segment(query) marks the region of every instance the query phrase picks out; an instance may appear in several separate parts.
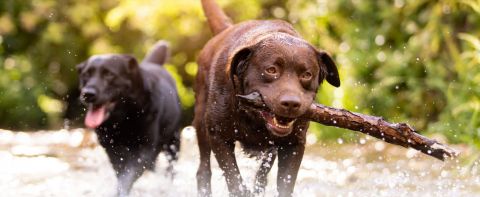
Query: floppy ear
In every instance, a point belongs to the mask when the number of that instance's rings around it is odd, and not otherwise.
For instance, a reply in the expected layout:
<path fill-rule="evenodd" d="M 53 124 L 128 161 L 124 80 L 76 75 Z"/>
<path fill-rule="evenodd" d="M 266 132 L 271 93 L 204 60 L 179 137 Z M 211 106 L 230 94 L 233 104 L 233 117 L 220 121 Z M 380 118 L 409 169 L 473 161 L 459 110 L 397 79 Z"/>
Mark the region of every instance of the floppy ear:
<path fill-rule="evenodd" d="M 130 73 L 134 73 L 138 72 L 139 68 L 138 62 L 137 62 L 136 58 L 130 55 L 121 55 L 121 56 L 125 61 L 127 65 L 128 70 Z"/>
<path fill-rule="evenodd" d="M 139 88 L 143 87 L 143 81 L 140 72 L 140 68 L 138 62 L 134 56 L 123 54 L 119 56 L 122 58 L 125 63 L 127 67 L 128 76 L 130 77 L 132 85 L 135 88 Z"/>
<path fill-rule="evenodd" d="M 87 64 L 88 60 L 84 61 L 80 63 L 75 66 L 76 69 L 78 74 L 80 74 L 84 68 Z"/>
<path fill-rule="evenodd" d="M 340 80 L 338 72 L 336 65 L 333 60 L 329 54 L 323 51 L 319 51 L 317 57 L 318 55 L 318 60 L 320 64 L 320 66 L 325 66 L 326 70 L 326 81 L 330 84 L 336 87 L 339 87 L 340 85 Z"/>
<path fill-rule="evenodd" d="M 250 58 L 253 52 L 249 47 L 247 47 L 238 51 L 233 57 L 231 61 L 230 70 L 229 72 L 231 80 L 234 85 L 234 89 L 235 87 L 235 74 L 238 78 L 242 78 L 244 73 L 246 70 L 248 66 L 248 61 Z"/>

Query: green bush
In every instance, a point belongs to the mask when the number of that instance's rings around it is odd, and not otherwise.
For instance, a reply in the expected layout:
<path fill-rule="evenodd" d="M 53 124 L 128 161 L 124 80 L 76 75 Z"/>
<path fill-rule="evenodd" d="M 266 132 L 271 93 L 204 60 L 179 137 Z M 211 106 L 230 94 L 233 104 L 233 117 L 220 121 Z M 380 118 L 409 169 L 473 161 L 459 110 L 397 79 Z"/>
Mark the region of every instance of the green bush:
<path fill-rule="evenodd" d="M 276 1 L 268 0 L 262 1 L 218 0 L 234 21 L 278 18 L 290 21 L 305 38 L 314 45 L 331 53 L 335 58 L 340 70 L 342 86 L 336 89 L 324 84 L 318 94 L 318 101 L 327 105 L 345 108 L 353 111 L 386 117 L 389 121 L 409 123 L 421 131 L 444 134 L 452 141 L 480 145 L 479 96 L 480 64 L 480 2 L 475 0 L 448 0 L 440 1 L 416 0 L 366 1 L 350 0 L 328 1 L 290 0 Z M 5 0 L 0 3 L 0 127 L 20 129 L 57 128 L 63 125 L 63 114 L 76 100 L 77 79 L 74 65 L 97 53 L 130 53 L 139 58 L 159 39 L 167 39 L 172 45 L 172 57 L 167 67 L 177 81 L 187 123 L 192 117 L 194 77 L 197 69 L 195 58 L 202 47 L 211 36 L 201 9 L 199 1 L 189 0 L 149 0 L 133 1 L 127 0 L 81 1 L 27 0 L 23 1 Z M 355 139 L 357 135 L 351 132 L 313 124 L 310 130 L 325 139 L 347 138 Z M 78 116 L 83 112 L 77 109 L 74 116 Z"/>

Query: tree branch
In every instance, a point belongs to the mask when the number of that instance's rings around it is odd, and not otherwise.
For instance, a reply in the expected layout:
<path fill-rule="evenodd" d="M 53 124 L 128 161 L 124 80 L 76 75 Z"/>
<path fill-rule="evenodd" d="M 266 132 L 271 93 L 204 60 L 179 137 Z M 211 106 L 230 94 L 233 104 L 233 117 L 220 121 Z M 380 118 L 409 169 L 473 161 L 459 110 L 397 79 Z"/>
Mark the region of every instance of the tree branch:
<path fill-rule="evenodd" d="M 379 117 L 372 116 L 351 112 L 347 110 L 334 108 L 314 103 L 310 108 L 307 115 L 311 120 L 328 126 L 333 126 L 358 131 L 377 138 L 389 143 L 406 147 L 410 147 L 443 161 L 446 157 L 454 157 L 458 155 L 456 151 L 432 139 L 430 139 L 417 133 L 412 127 L 405 123 L 390 123 Z"/>
<path fill-rule="evenodd" d="M 384 120 L 383 118 L 356 113 L 343 109 L 339 109 L 314 103 L 310 107 L 305 116 L 306 119 L 326 125 L 331 126 L 358 131 L 382 140 L 389 143 L 406 147 L 410 147 L 443 161 L 445 158 L 458 156 L 456 151 L 432 139 L 430 139 L 417 133 L 412 127 L 405 123 L 390 123 Z M 237 95 L 243 107 L 247 106 L 251 109 L 266 109 L 260 93 L 255 92 L 248 95 Z"/>

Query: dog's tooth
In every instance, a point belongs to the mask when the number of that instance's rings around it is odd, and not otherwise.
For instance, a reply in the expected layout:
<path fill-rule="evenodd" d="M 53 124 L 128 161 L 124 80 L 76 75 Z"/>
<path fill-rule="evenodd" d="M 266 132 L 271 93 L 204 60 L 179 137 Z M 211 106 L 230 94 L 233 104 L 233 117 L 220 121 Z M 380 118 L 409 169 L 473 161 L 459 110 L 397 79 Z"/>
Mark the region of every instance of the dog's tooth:
<path fill-rule="evenodd" d="M 289 125 L 287 126 L 292 127 L 296 119 L 293 119 L 292 121 L 287 124 Z"/>

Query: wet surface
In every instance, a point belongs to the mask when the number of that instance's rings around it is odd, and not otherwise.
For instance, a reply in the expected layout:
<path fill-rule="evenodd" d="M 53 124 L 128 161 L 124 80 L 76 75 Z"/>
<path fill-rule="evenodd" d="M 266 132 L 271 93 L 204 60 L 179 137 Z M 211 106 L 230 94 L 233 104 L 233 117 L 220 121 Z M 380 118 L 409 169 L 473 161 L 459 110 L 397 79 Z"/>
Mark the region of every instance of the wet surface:
<path fill-rule="evenodd" d="M 443 162 L 414 151 L 386 144 L 369 138 L 359 140 L 358 144 L 324 144 L 316 143 L 308 146 L 299 174 L 295 190 L 295 196 L 480 196 L 480 171 L 476 163 L 465 165 L 464 159 Z M 116 179 L 103 149 L 97 146 L 94 133 L 79 129 L 69 131 L 63 130 L 57 131 L 29 133 L 0 130 L 0 196 L 113 196 L 115 192 Z M 147 172 L 136 182 L 132 190 L 131 196 L 196 196 L 196 181 L 195 176 L 199 158 L 193 129 L 185 129 L 182 135 L 182 144 L 180 158 L 175 167 L 176 175 L 174 181 L 165 177 L 166 158 L 161 154 L 155 172 Z M 260 164 L 255 160 L 244 156 L 238 149 L 239 165 L 243 176 L 251 188 L 254 174 Z M 229 196 L 220 170 L 213 159 L 213 173 L 212 182 L 214 196 Z M 269 176 L 269 182 L 265 196 L 275 196 L 276 164 Z M 458 146 L 463 155 L 471 155 L 473 151 L 465 147 Z M 309 137 L 308 141 L 313 142 L 315 138 Z"/>

